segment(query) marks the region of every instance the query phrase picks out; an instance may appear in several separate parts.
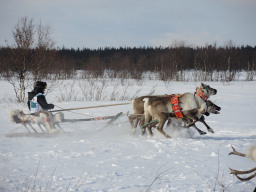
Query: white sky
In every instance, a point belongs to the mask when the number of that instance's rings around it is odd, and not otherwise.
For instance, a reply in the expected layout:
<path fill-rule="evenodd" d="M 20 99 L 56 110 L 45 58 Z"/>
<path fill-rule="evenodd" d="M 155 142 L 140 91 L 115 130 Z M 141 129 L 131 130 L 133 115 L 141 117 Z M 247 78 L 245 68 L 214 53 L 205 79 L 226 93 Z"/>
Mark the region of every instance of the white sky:
<path fill-rule="evenodd" d="M 232 40 L 233 44 L 237 46 L 244 45 L 256 46 L 256 0 L 72 0 L 0 0 L 0 46 L 6 46 L 6 39 L 10 45 L 13 40 L 12 31 L 19 19 L 26 16 L 33 19 L 35 24 L 38 24 L 41 20 L 44 25 L 48 25 L 53 29 L 52 36 L 58 47 L 75 48 L 124 47 L 161 46 L 165 47 L 181 41 L 185 42 L 187 45 L 202 46 L 215 43 L 219 46 L 225 45 L 228 41 Z"/>

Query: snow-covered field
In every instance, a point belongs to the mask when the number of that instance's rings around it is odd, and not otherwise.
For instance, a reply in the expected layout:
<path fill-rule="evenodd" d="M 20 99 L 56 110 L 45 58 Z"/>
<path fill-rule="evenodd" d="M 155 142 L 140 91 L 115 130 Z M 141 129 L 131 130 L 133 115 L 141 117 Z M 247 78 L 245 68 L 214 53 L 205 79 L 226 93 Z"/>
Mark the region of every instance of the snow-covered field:
<path fill-rule="evenodd" d="M 250 145 L 256 143 L 256 102 L 255 98 L 256 92 L 256 82 L 247 82 L 243 81 L 227 83 L 217 82 L 204 82 L 219 91 L 216 95 L 209 98 L 222 108 L 221 113 L 217 115 L 213 114 L 206 118 L 206 122 L 214 129 L 215 133 L 209 133 L 203 136 L 199 135 L 193 128 L 185 129 L 174 127 L 165 127 L 164 130 L 174 138 L 170 139 L 164 138 L 154 129 L 154 137 L 142 136 L 139 127 L 134 135 L 130 135 L 130 127 L 127 117 L 123 116 L 112 125 L 107 125 L 105 121 L 96 121 L 73 123 L 63 123 L 62 128 L 69 134 L 64 134 L 53 137 L 43 137 L 39 138 L 31 137 L 8 137 L 4 135 L 13 132 L 25 132 L 24 128 L 18 124 L 12 123 L 9 119 L 9 112 L 13 109 L 21 109 L 28 113 L 27 105 L 10 102 L 5 98 L 14 97 L 13 88 L 5 81 L 1 79 L 0 106 L 0 191 L 14 192 L 19 191 L 72 191 L 95 192 L 137 192 L 152 191 L 156 192 L 183 191 L 187 192 L 218 191 L 246 192 L 253 191 L 256 185 L 255 178 L 247 182 L 241 182 L 234 176 L 230 174 L 229 167 L 241 170 L 247 170 L 256 166 L 255 162 L 249 159 L 236 156 L 229 156 L 232 144 L 239 152 L 245 152 Z M 166 84 L 160 81 L 152 80 L 145 80 L 139 85 L 133 82 L 125 94 L 131 96 L 136 93 L 140 96 L 149 93 L 154 86 L 155 94 L 194 92 L 201 82 L 170 82 Z M 101 108 L 97 108 L 64 112 L 66 118 L 83 118 L 108 115 L 114 115 L 120 112 L 132 112 L 131 104 Z M 47 95 L 48 102 L 63 108 L 71 108 L 120 103 L 127 101 L 87 101 L 72 101 L 60 102 L 60 87 Z M 116 94 L 124 92 L 123 88 L 115 86 Z M 197 123 L 198 127 L 205 131 L 207 130 L 202 124 Z M 111 94 L 110 89 L 106 88 L 104 94 Z"/>

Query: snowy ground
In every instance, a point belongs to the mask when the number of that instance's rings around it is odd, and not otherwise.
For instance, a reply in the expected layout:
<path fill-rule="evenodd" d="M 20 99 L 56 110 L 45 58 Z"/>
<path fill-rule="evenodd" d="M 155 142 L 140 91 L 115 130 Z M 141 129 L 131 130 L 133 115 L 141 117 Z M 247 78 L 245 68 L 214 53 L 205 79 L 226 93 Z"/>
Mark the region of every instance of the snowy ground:
<path fill-rule="evenodd" d="M 174 138 L 170 139 L 163 138 L 155 129 L 155 137 L 142 136 L 139 128 L 134 136 L 130 134 L 130 126 L 125 115 L 112 125 L 107 126 L 105 121 L 97 121 L 62 124 L 63 129 L 69 133 L 53 137 L 34 138 L 30 137 L 18 137 L 14 138 L 6 137 L 5 134 L 13 132 L 25 132 L 24 128 L 17 124 L 10 122 L 8 112 L 13 109 L 21 109 L 28 113 L 26 105 L 9 102 L 2 99 L 13 96 L 11 85 L 1 79 L 0 108 L 0 191 L 72 191 L 95 192 L 139 192 L 150 191 L 154 192 L 185 191 L 193 192 L 210 191 L 220 191 L 245 192 L 252 191 L 256 187 L 255 178 L 247 182 L 238 181 L 234 176 L 229 174 L 229 167 L 241 170 L 246 170 L 255 167 L 255 163 L 249 159 L 236 156 L 228 156 L 232 144 L 239 152 L 245 152 L 250 145 L 256 143 L 256 120 L 255 116 L 256 106 L 256 82 L 247 82 L 243 81 L 227 83 L 215 82 L 204 82 L 218 90 L 217 95 L 210 97 L 212 101 L 222 107 L 221 114 L 206 117 L 207 122 L 216 132 L 201 136 L 194 129 L 182 129 L 168 126 L 164 130 Z M 160 81 L 152 81 L 146 80 L 139 86 L 135 83 L 132 89 L 134 93 L 140 88 L 138 95 L 148 94 L 155 85 L 156 94 L 193 92 L 200 82 L 171 82 L 167 85 Z M 112 115 L 122 112 L 132 111 L 131 105 L 117 106 L 65 112 L 65 118 L 83 118 L 94 116 Z M 57 90 L 47 95 L 48 101 L 63 108 L 70 108 L 119 103 L 128 101 L 80 101 L 58 102 L 56 98 L 61 94 Z M 198 127 L 205 131 L 207 130 L 202 124 L 197 123 Z"/>

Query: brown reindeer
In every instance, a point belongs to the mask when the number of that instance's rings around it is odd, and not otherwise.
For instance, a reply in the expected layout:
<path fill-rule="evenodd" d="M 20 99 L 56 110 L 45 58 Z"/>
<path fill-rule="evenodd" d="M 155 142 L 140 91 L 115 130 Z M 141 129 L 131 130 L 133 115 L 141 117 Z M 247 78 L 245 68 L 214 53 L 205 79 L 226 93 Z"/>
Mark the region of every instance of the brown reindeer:
<path fill-rule="evenodd" d="M 150 103 L 152 103 L 161 99 L 165 99 L 168 103 L 170 99 L 170 95 L 162 95 L 158 96 L 143 96 L 132 100 L 132 105 L 134 112 L 134 114 L 129 116 L 129 120 L 131 124 L 132 128 L 132 132 L 135 132 L 137 126 L 139 121 L 140 121 L 140 126 L 144 125 L 145 120 L 144 111 L 144 103 L 143 99 L 148 98 L 150 99 Z M 220 107 L 212 103 L 211 102 L 208 106 L 207 110 L 209 111 L 208 116 L 210 112 L 211 113 L 217 114 L 221 109 Z M 208 131 L 214 133 L 214 132 L 206 123 L 203 115 L 201 115 L 201 117 L 197 120 L 201 122 L 206 126 Z M 200 135 L 203 135 L 207 133 L 203 131 L 196 127 L 195 124 L 192 124 L 193 127 L 198 131 Z M 199 89 L 203 89 L 205 86 L 206 92 L 208 89 L 211 90 L 212 88 L 204 84 L 201 84 L 200 88 L 196 88 Z M 188 124 L 189 124 L 190 120 L 185 118 L 182 120 Z M 143 133 L 144 135 L 146 126 L 143 126 L 142 131 L 142 135 Z M 148 119 L 148 121 L 151 121 L 151 117 L 149 114 Z M 151 127 L 156 125 L 158 123 L 155 123 L 150 125 Z M 210 109 L 209 106 L 213 107 L 213 109 Z M 214 90 L 212 91 L 216 93 L 216 90 L 213 89 Z M 168 118 L 170 118 L 171 114 L 170 113 Z M 204 113 L 204 115 L 207 115 L 207 113 Z M 175 117 L 174 113 L 172 116 Z M 169 125 L 170 121 L 170 119 L 168 122 Z M 209 90 L 208 92 L 211 93 Z M 208 101 L 204 102 L 207 103 L 207 102 Z"/>
<path fill-rule="evenodd" d="M 166 98 L 170 96 L 168 95 L 156 95 L 154 96 L 142 96 L 132 100 L 132 104 L 133 112 L 134 112 L 133 114 L 129 116 L 129 121 L 132 127 L 132 129 L 136 129 L 137 126 L 140 121 L 140 128 L 143 124 L 144 125 L 145 118 L 144 113 L 144 103 L 143 99 L 148 98 L 149 98 L 153 101 L 158 100 L 160 98 Z"/>
<path fill-rule="evenodd" d="M 256 175 L 256 167 L 254 168 L 253 168 L 249 170 L 245 171 L 241 171 L 233 169 L 230 168 L 231 173 L 229 174 L 234 174 L 239 180 L 244 181 L 248 181 L 255 177 Z M 238 152 L 237 152 L 233 146 L 231 146 L 233 150 L 233 152 L 230 152 L 229 155 L 236 155 L 249 158 L 256 162 L 256 145 L 252 145 L 254 146 L 250 146 L 247 153 L 246 154 Z M 250 173 L 254 173 L 253 174 L 247 177 L 242 178 L 238 175 L 248 174 Z"/>
<path fill-rule="evenodd" d="M 186 93 L 182 95 L 179 99 L 182 110 L 183 116 L 188 122 L 184 127 L 189 127 L 194 125 L 202 116 L 208 109 L 206 101 L 210 95 L 215 95 L 217 92 L 217 90 L 212 88 L 209 86 L 201 83 L 201 87 L 197 88 L 198 92 L 194 94 L 190 93 Z M 152 120 L 153 122 L 148 128 L 149 133 L 152 135 L 152 130 L 150 129 L 158 123 L 157 130 L 161 133 L 166 137 L 169 138 L 171 137 L 163 131 L 163 127 L 165 123 L 169 117 L 175 117 L 170 98 L 164 98 L 156 100 L 153 100 L 149 98 L 145 98 L 144 108 L 145 114 L 145 124 L 148 124 Z M 200 93 L 202 96 L 201 98 Z"/>
<path fill-rule="evenodd" d="M 169 118 L 176 118 L 174 112 L 164 113 L 160 111 L 166 107 L 166 103 L 169 103 L 169 101 L 165 99 L 160 99 L 157 101 L 150 102 L 151 99 L 145 99 L 145 122 L 151 121 L 154 122 L 149 125 L 145 126 L 143 126 L 142 131 L 143 135 L 145 133 L 145 129 L 148 128 L 148 130 L 151 136 L 153 134 L 151 129 L 159 123 L 159 120 L 162 120 L 163 125 L 168 119 L 168 123 L 170 123 L 171 119 Z M 207 109 L 205 114 L 209 115 L 211 113 L 215 114 L 219 114 L 219 112 L 221 108 L 213 103 L 209 100 L 206 101 Z M 196 121 L 202 122 L 205 126 L 206 126 L 208 131 L 214 133 L 212 129 L 208 126 L 203 115 Z M 202 135 L 206 134 L 206 133 L 198 128 L 197 128 L 195 124 L 191 125 Z M 192 121 L 185 115 L 183 115 L 182 121 L 187 122 Z M 161 130 L 160 132 L 166 136 Z M 194 115 L 197 114 L 195 110 Z"/>

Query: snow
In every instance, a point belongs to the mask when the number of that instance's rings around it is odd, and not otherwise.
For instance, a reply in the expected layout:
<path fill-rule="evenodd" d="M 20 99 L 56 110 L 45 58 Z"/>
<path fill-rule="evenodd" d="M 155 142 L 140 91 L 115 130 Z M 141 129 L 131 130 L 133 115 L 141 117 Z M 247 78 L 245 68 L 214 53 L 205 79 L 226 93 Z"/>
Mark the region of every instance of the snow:
<path fill-rule="evenodd" d="M 123 116 L 111 125 L 106 124 L 107 120 L 72 123 L 66 123 L 60 124 L 67 134 L 50 137 L 6 137 L 6 134 L 13 132 L 25 132 L 24 127 L 9 120 L 9 112 L 14 109 L 21 109 L 25 112 L 29 112 L 26 105 L 12 102 L 7 98 L 14 98 L 13 87 L 4 80 L 0 80 L 1 87 L 0 100 L 0 191 L 67 191 L 100 192 L 142 192 L 146 191 L 157 192 L 182 191 L 197 192 L 220 191 L 244 192 L 253 191 L 255 187 L 255 178 L 247 182 L 241 182 L 234 176 L 230 174 L 229 168 L 241 170 L 247 170 L 255 167 L 255 162 L 247 158 L 227 155 L 232 151 L 231 144 L 235 147 L 237 151 L 245 153 L 249 146 L 255 144 L 256 134 L 255 126 L 256 122 L 255 114 L 256 108 L 256 82 L 239 81 L 230 83 L 216 82 L 203 82 L 217 89 L 218 93 L 209 99 L 222 108 L 220 115 L 212 114 L 205 120 L 215 132 L 214 134 L 207 132 L 207 135 L 200 136 L 193 128 L 187 129 L 172 126 L 163 128 L 172 138 L 166 139 L 154 129 L 154 137 L 142 136 L 139 127 L 132 136 L 127 116 Z M 60 86 L 47 94 L 47 101 L 56 105 L 55 109 L 64 108 L 71 108 L 121 103 L 129 101 L 110 101 L 109 98 L 114 88 L 116 92 L 116 97 L 120 98 L 124 92 L 128 97 L 146 95 L 154 88 L 156 94 L 193 92 L 200 82 L 171 82 L 167 84 L 157 80 L 143 80 L 140 84 L 130 79 L 129 89 L 125 92 L 125 86 L 109 84 L 105 89 L 101 101 L 84 101 L 78 88 L 78 84 L 73 84 L 77 94 L 77 101 L 60 101 L 60 92 L 68 81 L 64 81 Z M 132 106 L 124 105 L 64 112 L 67 119 L 112 115 L 122 112 L 132 112 Z M 207 131 L 203 124 L 197 123 L 198 128 Z"/>

